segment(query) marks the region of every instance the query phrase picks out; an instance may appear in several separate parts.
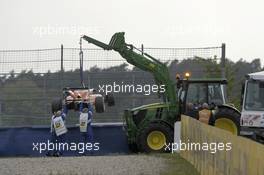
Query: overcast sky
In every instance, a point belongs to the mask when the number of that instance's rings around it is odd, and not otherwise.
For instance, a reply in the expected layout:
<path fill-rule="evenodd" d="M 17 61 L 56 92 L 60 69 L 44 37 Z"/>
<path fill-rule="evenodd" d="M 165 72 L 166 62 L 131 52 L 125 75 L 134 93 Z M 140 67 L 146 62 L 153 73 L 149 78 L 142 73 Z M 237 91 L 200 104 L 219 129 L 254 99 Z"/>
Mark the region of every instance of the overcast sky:
<path fill-rule="evenodd" d="M 264 61 L 264 2 L 260 0 L 220 0 L 218 1 L 210 0 L 103 0 L 9 0 L 0 0 L 0 49 L 29 49 L 50 48 L 59 47 L 62 42 L 65 47 L 79 47 L 78 43 L 80 34 L 86 34 L 108 43 L 113 33 L 120 31 L 126 31 L 126 41 L 140 47 L 142 43 L 147 47 L 191 47 L 220 46 L 223 41 L 227 44 L 227 57 L 237 60 L 243 58 L 249 61 L 255 58 L 262 58 L 262 65 Z"/>

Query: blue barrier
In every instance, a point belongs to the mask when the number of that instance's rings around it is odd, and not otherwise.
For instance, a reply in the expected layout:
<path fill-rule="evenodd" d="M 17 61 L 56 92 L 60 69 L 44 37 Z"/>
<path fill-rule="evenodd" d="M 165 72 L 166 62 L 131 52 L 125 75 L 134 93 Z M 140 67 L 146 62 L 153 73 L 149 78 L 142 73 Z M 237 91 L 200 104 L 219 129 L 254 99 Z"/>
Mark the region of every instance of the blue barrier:
<path fill-rule="evenodd" d="M 33 150 L 33 143 L 47 143 L 48 140 L 50 140 L 50 128 L 46 127 L 21 127 L 17 128 L 0 128 L 0 156 L 45 156 L 47 151 L 40 153 L 36 150 L 37 149 Z M 94 124 L 93 126 L 94 138 L 94 142 L 98 142 L 100 149 L 97 151 L 93 151 L 93 155 L 102 155 L 119 153 L 120 154 L 125 154 L 129 152 L 127 141 L 125 133 L 122 128 L 122 125 L 118 124 L 104 125 L 98 125 Z M 65 138 L 66 143 L 78 143 L 80 139 L 79 127 L 68 127 L 68 131 L 66 135 L 66 140 Z M 81 155 L 76 151 L 65 151 L 63 154 L 66 156 L 72 156 Z"/>

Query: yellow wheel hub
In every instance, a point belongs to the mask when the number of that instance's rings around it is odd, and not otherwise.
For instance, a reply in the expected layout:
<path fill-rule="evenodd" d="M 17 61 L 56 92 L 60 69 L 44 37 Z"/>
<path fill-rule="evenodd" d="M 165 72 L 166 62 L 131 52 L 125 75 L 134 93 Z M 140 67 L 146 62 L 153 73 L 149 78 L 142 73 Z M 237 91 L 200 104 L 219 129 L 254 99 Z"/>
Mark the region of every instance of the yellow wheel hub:
<path fill-rule="evenodd" d="M 232 120 L 225 118 L 220 118 L 215 121 L 215 126 L 218 128 L 220 128 L 230 132 L 235 135 L 239 134 L 238 133 L 238 129 L 236 125 Z"/>
<path fill-rule="evenodd" d="M 165 133 L 163 133 L 160 131 L 153 131 L 149 133 L 147 139 L 147 143 L 150 148 L 154 150 L 158 150 L 162 149 L 166 142 L 166 138 L 164 134 Z"/>

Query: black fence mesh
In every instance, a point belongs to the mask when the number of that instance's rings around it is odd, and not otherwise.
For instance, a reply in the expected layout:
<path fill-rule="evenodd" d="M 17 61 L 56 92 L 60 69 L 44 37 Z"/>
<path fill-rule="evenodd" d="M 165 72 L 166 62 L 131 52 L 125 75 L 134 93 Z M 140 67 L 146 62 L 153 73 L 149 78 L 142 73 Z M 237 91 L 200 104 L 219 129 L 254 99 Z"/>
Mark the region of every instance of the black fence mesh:
<path fill-rule="evenodd" d="M 57 48 L 53 49 L 31 50 L 16 50 L 0 51 L 0 126 L 20 126 L 49 125 L 51 114 L 51 101 L 56 98 L 60 98 L 62 94 L 62 87 L 80 87 L 79 58 L 79 49 L 73 48 Z M 124 84 L 135 85 L 151 85 L 155 83 L 151 74 L 140 70 L 130 65 L 126 65 L 126 61 L 118 53 L 111 51 L 104 51 L 100 49 L 84 49 L 84 80 L 87 87 L 98 89 L 98 85 L 113 85 L 114 82 L 120 85 Z M 220 63 L 221 57 L 221 47 L 210 47 L 206 48 L 145 48 L 143 51 L 164 62 L 167 62 L 173 81 L 175 73 L 182 73 L 186 71 L 191 71 L 194 77 L 200 77 L 204 76 L 204 68 L 198 65 L 191 67 L 185 60 L 199 58 L 214 59 Z M 113 107 L 107 107 L 105 113 L 99 114 L 97 113 L 94 117 L 95 122 L 118 122 L 122 121 L 123 110 L 129 108 L 149 103 L 161 101 L 156 94 L 145 95 L 142 93 L 115 93 L 116 105 Z M 67 120 L 67 124 L 76 124 L 78 121 L 77 113 L 71 111 Z M 61 71 L 61 66 L 63 62 L 63 71 Z"/>

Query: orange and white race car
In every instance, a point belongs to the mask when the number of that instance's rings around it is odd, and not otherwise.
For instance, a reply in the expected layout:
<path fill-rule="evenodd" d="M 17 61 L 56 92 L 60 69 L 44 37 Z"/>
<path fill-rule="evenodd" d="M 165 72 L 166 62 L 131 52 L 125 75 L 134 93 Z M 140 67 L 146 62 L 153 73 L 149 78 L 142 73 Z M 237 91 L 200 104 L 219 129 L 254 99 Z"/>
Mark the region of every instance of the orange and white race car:
<path fill-rule="evenodd" d="M 105 110 L 105 104 L 106 102 L 108 106 L 113 106 L 115 105 L 115 101 L 113 95 L 114 94 L 108 94 L 104 98 L 102 94 L 96 93 L 96 89 L 78 88 L 64 88 L 63 91 L 63 99 L 54 100 L 52 103 L 52 112 L 56 112 L 62 108 L 62 104 L 66 105 L 69 110 L 73 110 L 78 111 L 80 103 L 83 101 L 84 105 L 89 103 L 93 105 L 96 112 L 99 113 L 103 113 Z"/>

